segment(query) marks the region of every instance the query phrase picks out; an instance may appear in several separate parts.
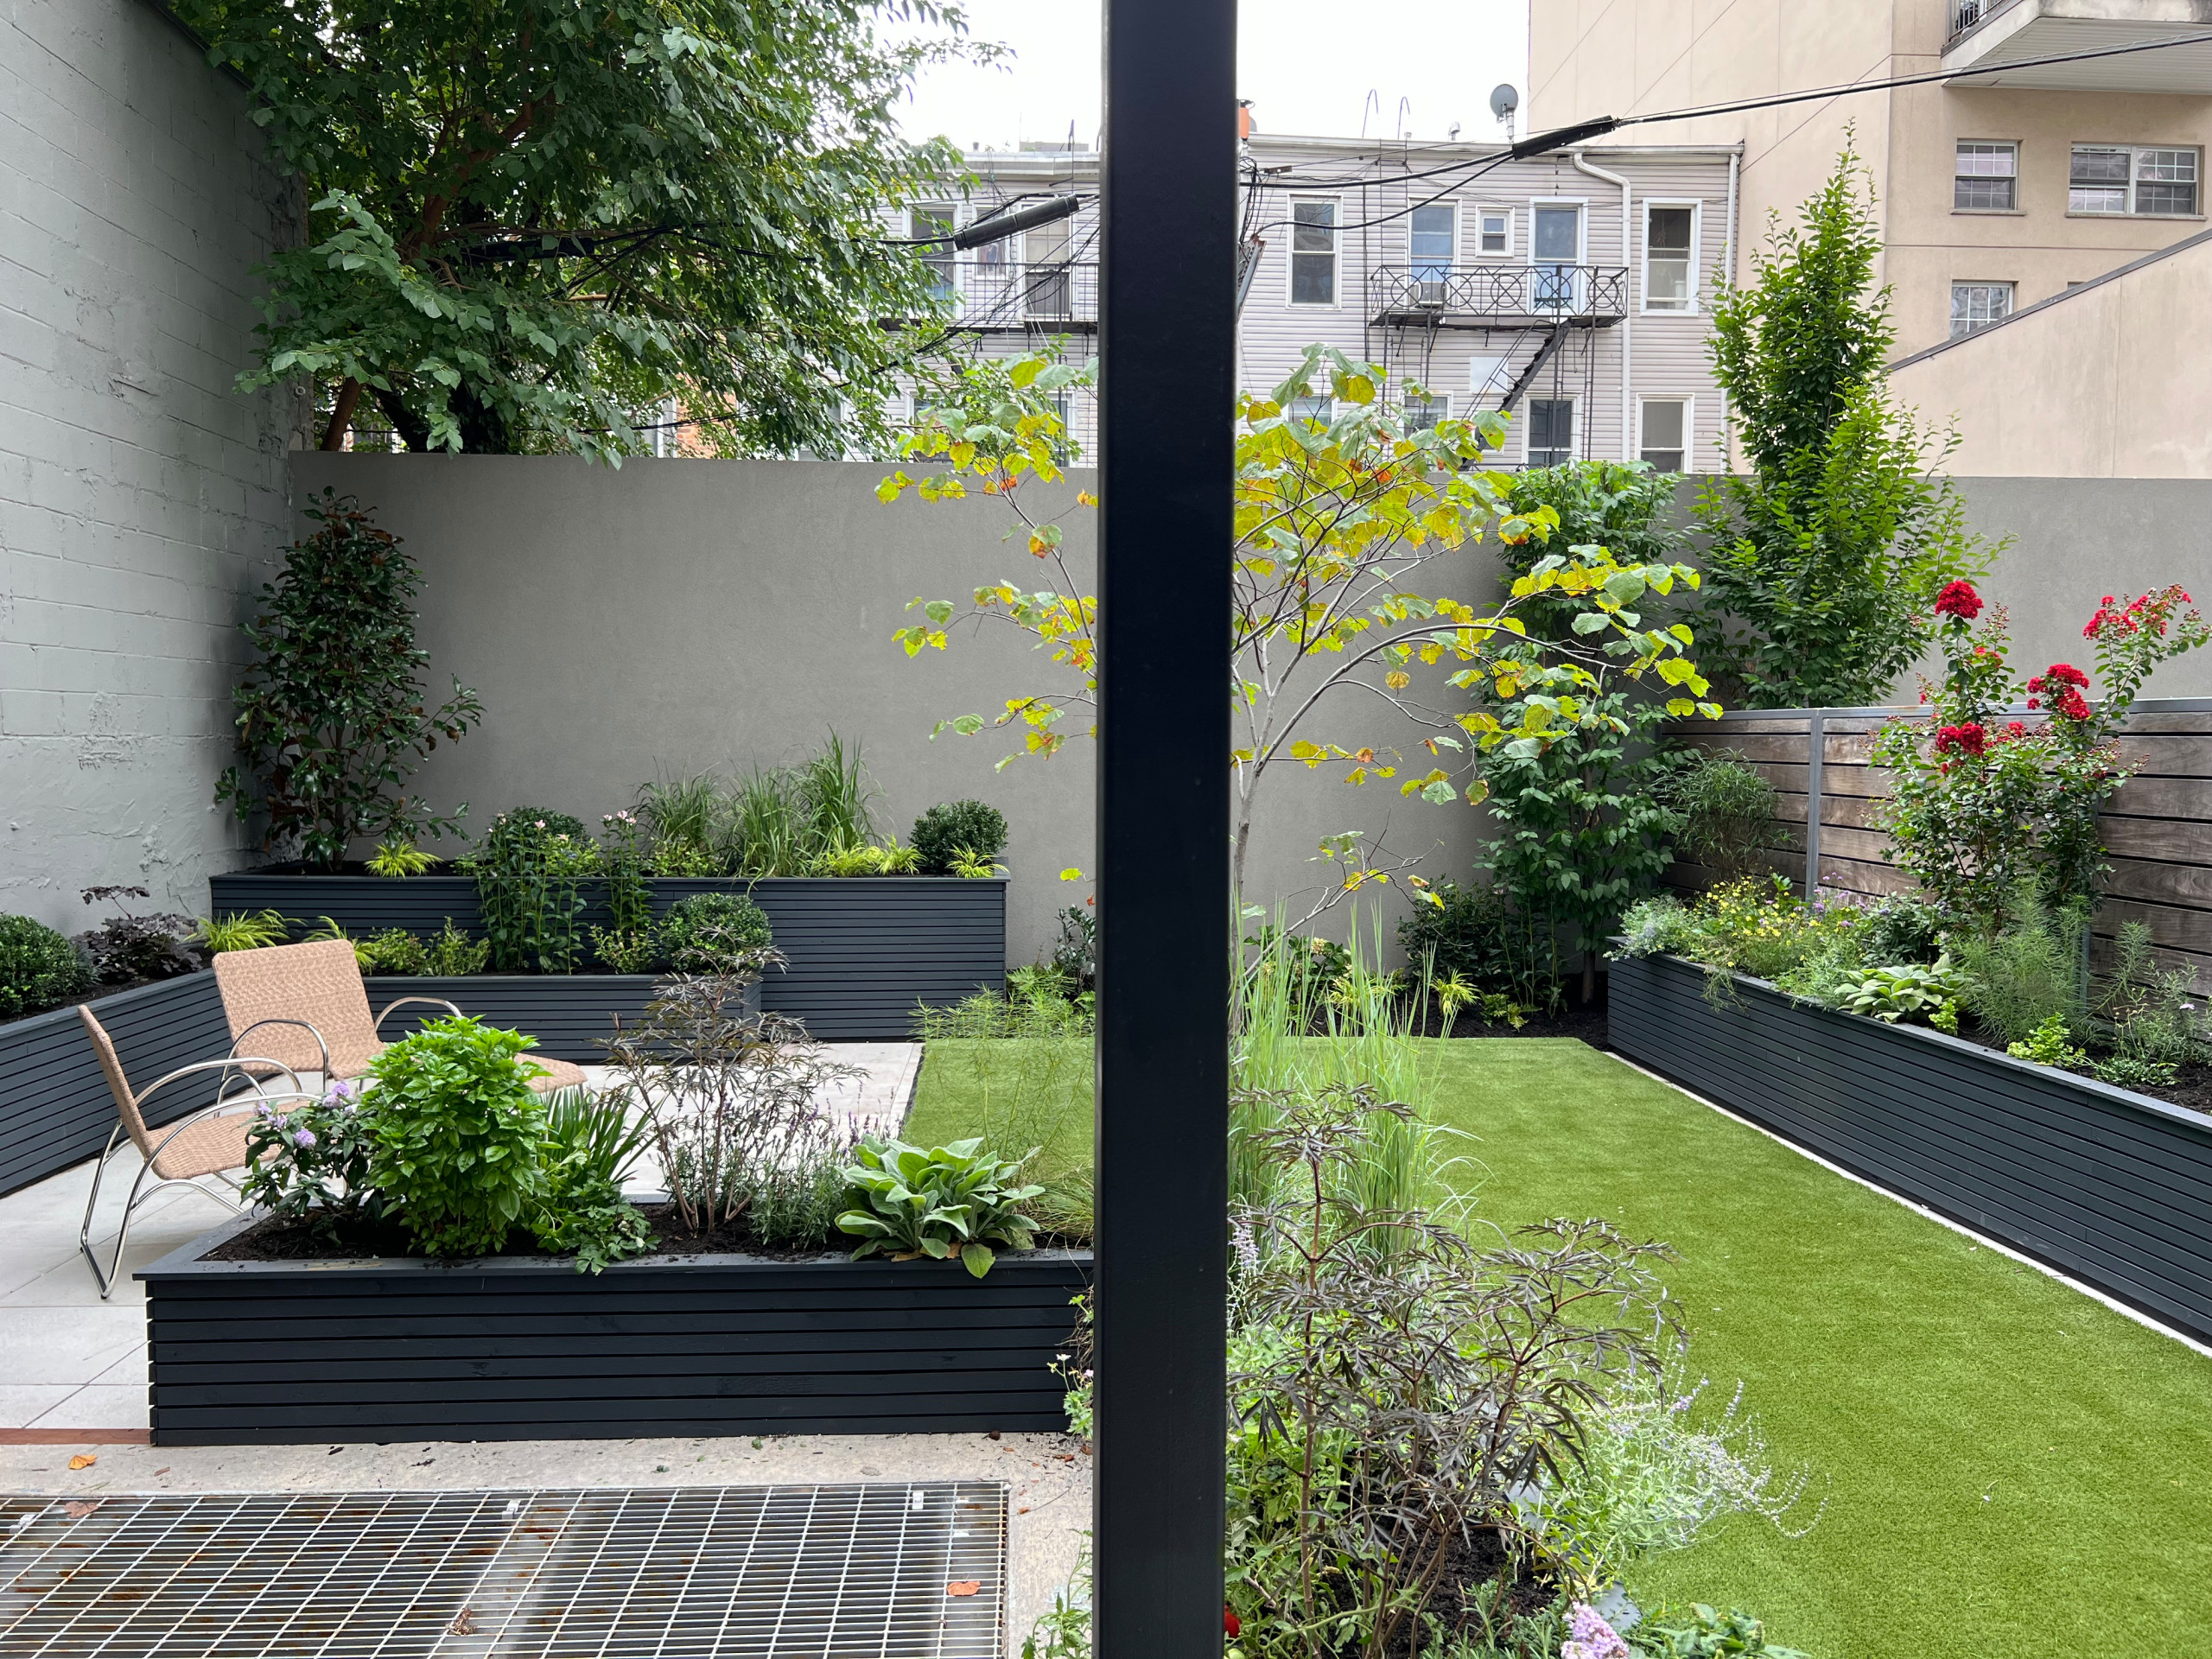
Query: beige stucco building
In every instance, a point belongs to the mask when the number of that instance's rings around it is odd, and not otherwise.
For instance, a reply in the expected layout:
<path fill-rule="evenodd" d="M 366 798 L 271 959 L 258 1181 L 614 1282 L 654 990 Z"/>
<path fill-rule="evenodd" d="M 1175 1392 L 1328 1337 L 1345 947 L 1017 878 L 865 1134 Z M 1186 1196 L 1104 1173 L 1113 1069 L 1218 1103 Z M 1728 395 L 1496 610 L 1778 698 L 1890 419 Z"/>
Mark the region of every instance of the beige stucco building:
<path fill-rule="evenodd" d="M 1851 94 L 1758 111 L 1627 129 L 1602 143 L 1743 144 L 1738 278 L 1773 213 L 1787 219 L 1829 172 L 1851 124 L 1876 188 L 1900 356 L 1913 353 L 2094 278 L 2204 228 L 2204 149 L 2212 134 L 2212 45 L 2195 45 L 1998 73 L 1976 80 Z M 1656 112 L 1943 70 L 1986 67 L 2157 38 L 2212 33 L 2212 0 L 1531 0 L 1529 98 L 1522 130 L 1535 131 L 1596 116 Z"/>

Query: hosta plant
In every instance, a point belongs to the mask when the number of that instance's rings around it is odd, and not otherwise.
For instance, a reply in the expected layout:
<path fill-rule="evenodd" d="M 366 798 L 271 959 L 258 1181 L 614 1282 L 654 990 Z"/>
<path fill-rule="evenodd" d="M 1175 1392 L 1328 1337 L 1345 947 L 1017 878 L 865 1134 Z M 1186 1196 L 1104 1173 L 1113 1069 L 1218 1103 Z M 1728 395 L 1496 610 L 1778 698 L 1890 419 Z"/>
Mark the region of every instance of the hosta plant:
<path fill-rule="evenodd" d="M 1849 1011 L 1894 1023 L 1909 1018 L 1935 1020 L 1948 1009 L 1954 1010 L 1964 982 L 1949 957 L 1943 955 L 1936 963 L 1876 967 L 1843 988 L 1842 1006 Z"/>
<path fill-rule="evenodd" d="M 882 1252 L 899 1259 L 957 1257 L 978 1278 L 987 1274 L 995 1261 L 994 1243 L 1022 1251 L 1033 1247 L 1033 1223 L 1020 1207 L 1045 1193 L 1042 1185 L 1019 1184 L 1022 1167 L 1034 1154 L 1004 1162 L 976 1138 L 928 1149 L 871 1135 L 862 1139 L 845 1174 L 849 1208 L 836 1219 L 839 1230 L 862 1241 L 852 1254 L 855 1260 Z"/>

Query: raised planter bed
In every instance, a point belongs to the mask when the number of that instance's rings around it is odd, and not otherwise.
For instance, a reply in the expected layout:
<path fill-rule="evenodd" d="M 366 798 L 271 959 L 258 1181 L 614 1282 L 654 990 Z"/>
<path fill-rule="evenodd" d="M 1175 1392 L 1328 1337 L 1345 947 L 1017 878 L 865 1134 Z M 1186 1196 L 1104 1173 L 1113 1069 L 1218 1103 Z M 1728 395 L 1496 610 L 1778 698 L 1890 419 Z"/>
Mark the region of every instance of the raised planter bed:
<path fill-rule="evenodd" d="M 0 1194 L 22 1187 L 99 1153 L 118 1121 L 115 1102 L 74 1005 L 0 1025 Z M 204 971 L 94 999 L 89 1006 L 116 1043 L 120 1058 L 134 1084 L 141 1088 L 188 1061 L 220 1057 L 231 1041 L 213 975 Z M 213 1101 L 215 1080 L 204 1077 L 182 1081 L 155 1097 L 149 1109 L 152 1122 L 161 1125 Z"/>
<path fill-rule="evenodd" d="M 366 981 L 372 1010 L 380 1010 L 403 996 L 443 999 L 489 1025 L 525 1032 L 539 1039 L 533 1052 L 584 1064 L 605 1063 L 607 1055 L 601 1041 L 614 1035 L 616 1016 L 626 1026 L 635 1024 L 652 995 L 656 980 L 651 976 L 580 975 L 571 976 L 484 975 L 461 977 L 374 976 Z M 381 1028 L 385 1041 L 397 1040 L 441 1015 L 435 1007 L 412 1007 L 397 1012 Z"/>
<path fill-rule="evenodd" d="M 789 968 L 770 975 L 763 988 L 764 1007 L 802 1018 L 816 1036 L 832 1040 L 881 1040 L 907 1038 L 917 1004 L 949 1005 L 978 990 L 1003 988 L 1005 962 L 1005 880 L 926 877 L 844 878 L 766 878 L 757 880 L 654 879 L 651 885 L 657 915 L 692 893 L 747 892 L 766 912 Z M 427 938 L 448 918 L 480 935 L 483 928 L 473 881 L 464 875 L 436 874 L 403 879 L 258 871 L 211 877 L 211 914 L 275 911 L 310 924 L 327 916 L 356 936 L 398 927 Z M 587 922 L 607 923 L 602 889 L 586 884 Z M 617 985 L 632 976 L 576 976 L 566 978 Z M 594 1029 L 603 1035 L 609 1023 L 602 1016 Z M 450 998 L 474 1013 L 467 997 Z"/>
<path fill-rule="evenodd" d="M 497 1258 L 448 1267 L 413 1258 L 308 1262 L 213 1262 L 200 1259 L 251 1223 L 236 1219 L 137 1273 L 148 1295 L 152 1439 L 159 1446 L 598 1438 L 744 1433 L 1037 1431 L 1063 1428 L 1063 1386 L 1050 1369 L 1073 1328 L 1071 1299 L 1089 1283 L 1090 1253 L 1050 1250 L 1005 1255 L 979 1281 L 952 1262 L 848 1262 L 842 1254 L 793 1262 L 731 1255 L 652 1257 L 617 1264 L 594 1278 L 545 1258 Z"/>
<path fill-rule="evenodd" d="M 1981 1231 L 2198 1336 L 2212 1337 L 2212 1117 L 2088 1078 L 2033 1065 L 1929 1029 L 1886 1023 L 1796 1002 L 1764 982 L 1736 976 L 1721 1007 L 1707 998 L 1705 969 L 1675 957 L 1651 957 L 1611 963 L 1609 1040 L 1622 1054 L 1872 1182 Z"/>

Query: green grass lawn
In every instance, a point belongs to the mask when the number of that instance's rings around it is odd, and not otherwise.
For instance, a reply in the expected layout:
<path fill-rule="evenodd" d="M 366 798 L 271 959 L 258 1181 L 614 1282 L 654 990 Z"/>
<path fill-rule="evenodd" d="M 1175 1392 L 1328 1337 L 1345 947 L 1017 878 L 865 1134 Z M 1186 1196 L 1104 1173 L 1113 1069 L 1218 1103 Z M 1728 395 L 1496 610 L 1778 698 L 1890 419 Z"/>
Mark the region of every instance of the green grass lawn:
<path fill-rule="evenodd" d="M 1726 1394 L 1740 1379 L 1778 1465 L 1810 1466 L 1828 1492 L 1827 1513 L 1811 1534 L 1794 1541 L 1745 1519 L 1726 1523 L 1690 1549 L 1653 1560 L 1632 1586 L 1641 1597 L 1738 1603 L 1765 1617 L 1774 1637 L 1825 1659 L 2004 1659 L 2212 1654 L 2212 1361 L 1847 1179 L 1574 1040 L 1474 1039 L 1440 1045 L 1440 1117 L 1468 1135 L 1452 1185 L 1473 1192 L 1478 1214 L 1505 1226 L 1551 1215 L 1601 1215 L 1634 1236 L 1666 1239 L 1681 1255 L 1666 1274 L 1692 1329 L 1691 1365 Z M 908 1138 L 939 1141 L 962 1133 L 969 1088 L 950 1067 L 925 1064 Z M 1089 1126 L 1070 1113 L 1060 1129 L 1072 1150 Z"/>

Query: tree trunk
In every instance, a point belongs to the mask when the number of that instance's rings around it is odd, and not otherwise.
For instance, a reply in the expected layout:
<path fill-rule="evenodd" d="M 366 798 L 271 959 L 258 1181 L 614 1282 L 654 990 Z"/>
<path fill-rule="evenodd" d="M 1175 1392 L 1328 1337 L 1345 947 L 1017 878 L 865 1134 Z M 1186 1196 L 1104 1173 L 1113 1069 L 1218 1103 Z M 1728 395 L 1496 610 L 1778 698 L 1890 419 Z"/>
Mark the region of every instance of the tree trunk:
<path fill-rule="evenodd" d="M 320 446 L 323 451 L 337 451 L 344 448 L 353 417 L 363 389 L 359 381 L 348 378 L 342 382 L 335 394 L 333 412 Z"/>
<path fill-rule="evenodd" d="M 481 400 L 465 385 L 453 391 L 448 403 L 459 425 L 464 454 L 513 454 L 511 435 L 505 418 L 496 407 Z"/>
<path fill-rule="evenodd" d="M 396 391 L 378 389 L 373 392 L 374 399 L 410 452 L 425 453 L 429 448 L 429 429 L 428 422 L 415 413 Z"/>

